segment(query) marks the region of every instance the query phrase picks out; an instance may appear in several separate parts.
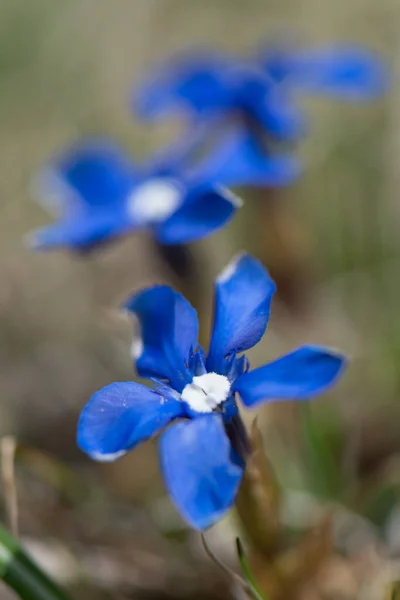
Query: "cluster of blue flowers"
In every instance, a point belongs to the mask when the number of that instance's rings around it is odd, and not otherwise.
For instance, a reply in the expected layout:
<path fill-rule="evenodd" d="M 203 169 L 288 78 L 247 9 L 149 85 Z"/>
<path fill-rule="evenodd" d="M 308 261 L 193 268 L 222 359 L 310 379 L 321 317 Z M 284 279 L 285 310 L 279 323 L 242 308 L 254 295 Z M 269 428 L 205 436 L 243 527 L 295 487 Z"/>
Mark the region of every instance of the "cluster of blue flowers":
<path fill-rule="evenodd" d="M 279 142 L 295 142 L 307 129 L 306 120 L 296 101 L 301 92 L 328 93 L 350 100 L 370 98 L 383 92 L 387 85 L 387 74 L 377 58 L 356 48 L 328 48 L 297 52 L 285 47 L 264 49 L 251 60 L 204 53 L 178 59 L 152 74 L 132 97 L 132 105 L 141 118 L 154 119 L 173 111 L 182 111 L 190 117 L 181 140 L 137 166 L 125 152 L 109 140 L 89 140 L 58 155 L 37 175 L 37 189 L 42 202 L 60 217 L 54 224 L 32 234 L 32 244 L 37 248 L 66 247 L 82 253 L 140 228 L 149 229 L 159 244 L 175 245 L 203 238 L 226 224 L 240 205 L 240 201 L 221 185 L 282 186 L 295 181 L 302 169 L 294 154 L 279 150 Z M 236 257 L 216 279 L 214 321 L 208 354 L 198 343 L 198 324 L 196 311 L 184 297 L 167 286 L 153 286 L 132 296 L 123 308 L 138 321 L 140 334 L 133 340 L 132 353 L 138 374 L 152 380 L 152 389 L 134 382 L 114 383 L 95 393 L 80 416 L 77 444 L 95 460 L 112 461 L 164 429 L 160 439 L 160 461 L 168 492 L 187 523 L 201 531 L 220 519 L 233 504 L 251 448 L 237 405 L 238 396 L 247 408 L 277 399 L 306 400 L 328 389 L 343 371 L 346 359 L 335 351 L 316 346 L 304 346 L 271 363 L 250 371 L 249 361 L 243 353 L 259 342 L 266 328 L 275 287 L 265 268 L 254 258 L 245 254 Z"/>
<path fill-rule="evenodd" d="M 237 199 L 220 186 L 285 186 L 296 180 L 301 172 L 301 166 L 294 154 L 274 149 L 277 142 L 294 142 L 307 130 L 306 120 L 297 103 L 299 93 L 326 93 L 346 99 L 374 98 L 387 88 L 387 73 L 378 59 L 372 54 L 356 48 L 329 47 L 308 51 L 296 51 L 283 47 L 266 49 L 251 59 L 238 59 L 222 55 L 198 53 L 177 59 L 155 71 L 133 95 L 132 105 L 141 118 L 154 119 L 174 111 L 190 115 L 189 123 L 179 140 L 140 165 L 136 165 L 123 149 L 108 140 L 87 141 L 61 152 L 37 176 L 37 191 L 39 199 L 58 214 L 59 219 L 52 225 L 33 234 L 31 241 L 35 248 L 66 247 L 75 250 L 87 250 L 140 228 L 149 229 L 160 244 L 182 244 L 202 238 L 226 224 L 241 204 Z"/>

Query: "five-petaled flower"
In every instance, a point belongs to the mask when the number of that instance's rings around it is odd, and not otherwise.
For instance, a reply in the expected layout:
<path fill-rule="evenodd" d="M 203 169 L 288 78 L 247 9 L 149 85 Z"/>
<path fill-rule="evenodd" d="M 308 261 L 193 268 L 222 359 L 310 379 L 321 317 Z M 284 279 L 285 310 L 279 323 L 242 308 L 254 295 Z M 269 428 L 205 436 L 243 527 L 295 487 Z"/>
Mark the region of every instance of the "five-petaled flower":
<path fill-rule="evenodd" d="M 44 249 L 66 247 L 80 251 L 84 251 L 141 228 L 150 229 L 160 244 L 178 244 L 190 242 L 204 237 L 226 224 L 240 205 L 240 200 L 227 190 L 206 182 L 184 176 L 180 173 L 175 160 L 150 161 L 140 169 L 135 167 L 125 153 L 111 142 L 98 140 L 79 144 L 56 157 L 36 178 L 38 199 L 61 217 L 54 224 L 33 233 L 29 238 L 34 248 Z"/>
<path fill-rule="evenodd" d="M 337 45 L 323 46 L 305 50 L 293 47 L 287 44 L 274 45 L 269 44 L 254 57 L 242 58 L 207 52 L 186 54 L 156 68 L 144 81 L 138 91 L 134 91 L 132 102 L 134 108 L 141 117 L 149 119 L 160 118 L 171 112 L 178 110 L 186 111 L 191 119 L 241 116 L 250 124 L 257 124 L 271 136 L 292 139 L 304 130 L 303 117 L 300 110 L 293 102 L 295 92 L 305 92 L 331 95 L 348 100 L 371 99 L 383 93 L 388 87 L 389 77 L 384 63 L 372 52 L 356 46 Z"/>
<path fill-rule="evenodd" d="M 286 89 L 281 88 L 265 71 L 262 65 L 252 60 L 240 59 L 216 53 L 191 53 L 161 66 L 148 76 L 138 90 L 134 92 L 132 101 L 134 110 L 143 118 L 148 119 L 160 118 L 171 112 L 178 111 L 186 112 L 192 121 L 209 120 L 212 126 L 231 120 L 239 121 L 248 128 L 258 127 L 269 135 L 284 139 L 296 137 L 302 131 L 302 125 L 298 110 L 291 102 Z"/>
<path fill-rule="evenodd" d="M 209 351 L 207 356 L 198 343 L 198 324 L 196 312 L 184 297 L 167 286 L 151 287 L 132 296 L 124 306 L 140 323 L 140 336 L 133 341 L 132 350 L 139 375 L 153 379 L 154 390 L 134 382 L 114 383 L 95 393 L 83 410 L 78 427 L 78 445 L 95 460 L 112 461 L 167 427 L 160 437 L 159 446 L 161 466 L 167 489 L 173 501 L 186 521 L 196 529 L 205 529 L 222 517 L 233 504 L 242 476 L 248 452 L 248 442 L 236 401 L 237 394 L 247 408 L 277 399 L 305 400 L 325 391 L 343 371 L 346 359 L 338 353 L 320 346 L 304 346 L 273 362 L 249 372 L 249 361 L 243 353 L 259 342 L 266 328 L 275 287 L 266 270 L 255 258 L 245 254 L 236 257 L 216 279 L 214 322 Z"/>

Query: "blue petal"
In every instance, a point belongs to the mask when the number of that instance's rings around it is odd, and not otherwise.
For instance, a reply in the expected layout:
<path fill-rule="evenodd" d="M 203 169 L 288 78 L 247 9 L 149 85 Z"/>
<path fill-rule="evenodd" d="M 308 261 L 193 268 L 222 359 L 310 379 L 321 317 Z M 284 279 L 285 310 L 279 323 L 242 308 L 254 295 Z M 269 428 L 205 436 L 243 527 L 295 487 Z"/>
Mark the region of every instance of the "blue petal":
<path fill-rule="evenodd" d="M 237 357 L 235 352 L 225 359 L 225 374 L 229 381 L 233 382 L 241 375 L 249 371 L 250 365 L 249 361 L 245 354 L 240 356 L 241 357 Z"/>
<path fill-rule="evenodd" d="M 74 146 L 57 157 L 39 173 L 37 180 L 37 192 L 43 199 L 44 203 L 58 205 L 67 214 L 78 214 L 89 210 L 119 205 L 124 201 L 138 179 L 135 171 L 128 157 L 118 146 L 106 141 L 89 141 L 84 143 Z"/>
<path fill-rule="evenodd" d="M 250 120 L 257 123 L 271 136 L 280 139 L 295 139 L 305 131 L 304 115 L 294 103 L 289 91 L 278 85 L 270 78 L 266 76 L 261 69 L 246 65 L 239 65 L 231 72 L 237 80 L 236 85 L 236 105 L 242 109 Z"/>
<path fill-rule="evenodd" d="M 78 446 L 96 460 L 107 461 L 114 460 L 133 448 L 139 443 L 149 438 L 158 432 L 172 420 L 182 415 L 182 402 L 171 397 L 163 397 L 142 385 L 132 382 L 113 383 L 94 394 L 81 413 L 78 426 Z"/>
<path fill-rule="evenodd" d="M 343 372 L 346 362 L 344 356 L 326 348 L 315 346 L 304 346 L 273 362 L 241 376 L 235 382 L 232 389 L 240 394 L 243 403 L 247 406 L 252 407 L 260 403 L 276 399 L 297 400 L 304 400 L 319 394 L 323 392 L 333 385 L 337 379 Z"/>
<path fill-rule="evenodd" d="M 335 95 L 350 100 L 368 99 L 382 94 L 389 86 L 389 76 L 388 71 L 383 62 L 374 53 L 360 48 L 349 46 L 328 46 L 300 52 L 288 53 L 281 58 L 281 70 L 287 84 L 298 87 L 306 91 L 317 93 L 325 93 Z"/>
<path fill-rule="evenodd" d="M 189 187 L 186 197 L 180 207 L 170 218 L 155 227 L 155 234 L 159 242 L 165 244 L 181 244 L 204 238 L 224 226 L 234 215 L 241 202 L 238 198 L 226 190 L 208 185 Z"/>
<path fill-rule="evenodd" d="M 307 121 L 301 109 L 298 107 L 289 91 L 279 86 L 275 86 L 269 90 L 266 98 L 255 98 L 254 101 L 253 111 L 256 118 L 259 122 L 270 135 L 280 140 L 295 140 L 305 134 L 307 130 Z"/>
<path fill-rule="evenodd" d="M 38 250 L 47 250 L 59 247 L 65 247 L 77 250 L 87 250 L 101 244 L 110 239 L 127 233 L 134 227 L 133 223 L 130 223 L 125 214 L 116 208 L 115 211 L 105 210 L 105 209 L 75 218 L 62 219 L 53 225 L 36 231 L 29 235 L 28 241 L 31 247 Z"/>
<path fill-rule="evenodd" d="M 243 254 L 235 258 L 225 269 L 216 280 L 214 324 L 207 363 L 207 369 L 223 374 L 225 368 L 224 359 L 231 354 L 241 352 L 254 346 L 261 338 L 266 328 L 269 317 L 271 301 L 276 288 L 267 271 L 258 260 L 247 254 Z"/>
<path fill-rule="evenodd" d="M 202 375 L 206 373 L 205 362 L 205 353 L 202 347 L 199 344 L 196 351 L 192 353 L 190 358 L 189 365 L 189 370 L 194 376 L 198 376 Z"/>
<path fill-rule="evenodd" d="M 133 352 L 138 373 L 142 376 L 168 380 L 174 389 L 180 392 L 186 384 L 190 382 L 192 378 L 188 366 L 192 351 L 197 346 L 198 324 L 196 312 L 185 298 L 168 286 L 155 286 L 135 294 L 126 302 L 124 307 L 139 319 L 141 337 L 135 343 L 136 351 Z"/>
<path fill-rule="evenodd" d="M 242 469 L 232 462 L 230 444 L 225 432 L 221 417 L 214 414 L 175 424 L 164 433 L 160 440 L 160 457 L 163 476 L 169 493 L 175 505 L 189 525 L 195 529 L 204 530 L 223 517 L 233 504 L 242 475 Z"/>
<path fill-rule="evenodd" d="M 142 118 L 151 119 L 163 117 L 167 113 L 183 107 L 197 113 L 201 113 L 223 109 L 229 104 L 230 100 L 229 92 L 223 79 L 224 68 L 228 61 L 220 56 L 209 54 L 196 54 L 182 59 L 172 60 L 169 64 L 163 65 L 154 71 L 150 77 L 144 82 L 138 92 L 133 95 L 132 102 L 134 108 Z"/>
<path fill-rule="evenodd" d="M 203 161 L 192 171 L 191 176 L 199 181 L 219 182 L 224 185 L 231 186 L 247 185 L 262 186 L 281 186 L 290 184 L 299 177 L 301 170 L 299 161 L 294 156 L 286 155 L 268 155 L 267 150 L 263 151 L 252 134 L 239 130 L 231 133 L 217 145 Z"/>

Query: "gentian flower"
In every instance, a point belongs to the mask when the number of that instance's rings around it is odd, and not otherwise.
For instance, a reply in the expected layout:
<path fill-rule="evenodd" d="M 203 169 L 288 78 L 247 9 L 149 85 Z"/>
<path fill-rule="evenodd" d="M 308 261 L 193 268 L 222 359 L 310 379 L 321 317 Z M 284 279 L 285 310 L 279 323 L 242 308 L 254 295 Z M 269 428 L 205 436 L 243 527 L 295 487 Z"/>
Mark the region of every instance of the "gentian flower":
<path fill-rule="evenodd" d="M 335 45 L 318 47 L 310 50 L 301 50 L 285 45 L 270 45 L 253 58 L 247 59 L 208 53 L 196 53 L 173 60 L 152 72 L 133 96 L 133 107 L 142 118 L 149 119 L 159 118 L 177 110 L 186 111 L 192 119 L 241 118 L 265 131 L 268 135 L 280 139 L 295 139 L 304 129 L 304 117 L 293 101 L 297 92 L 323 93 L 349 100 L 370 99 L 380 95 L 387 89 L 389 81 L 388 73 L 383 63 L 374 53 L 355 46 Z"/>
<path fill-rule="evenodd" d="M 125 303 L 125 309 L 139 321 L 141 335 L 134 340 L 132 351 L 139 375 L 153 380 L 154 390 L 135 382 L 114 383 L 95 393 L 83 410 L 78 424 L 78 445 L 92 458 L 101 461 L 112 461 L 133 449 L 141 442 L 164 430 L 158 443 L 162 473 L 170 496 L 183 517 L 191 527 L 203 530 L 224 516 L 234 502 L 243 473 L 249 448 L 246 432 L 238 411 L 237 396 L 248 409 L 277 399 L 288 400 L 306 400 L 328 389 L 344 370 L 345 358 L 336 352 L 319 346 L 303 346 L 281 358 L 249 372 L 249 361 L 243 353 L 258 343 L 266 329 L 275 285 L 260 262 L 249 255 L 240 255 L 229 264 L 216 280 L 214 322 L 209 350 L 207 356 L 198 343 L 198 324 L 196 312 L 184 297 L 167 286 L 153 286 L 134 295 Z"/>
<path fill-rule="evenodd" d="M 143 119 L 157 119 L 177 110 L 181 110 L 187 113 L 193 122 L 206 119 L 210 124 L 210 131 L 218 121 L 239 120 L 250 128 L 258 127 L 262 131 L 279 139 L 292 139 L 297 137 L 304 127 L 302 115 L 290 101 L 289 90 L 278 88 L 272 78 L 255 61 L 243 60 L 216 54 L 205 54 L 194 53 L 181 59 L 177 59 L 155 70 L 142 84 L 139 90 L 133 94 L 132 103 L 134 109 Z"/>
<path fill-rule="evenodd" d="M 293 155 L 269 151 L 268 137 L 290 139 L 295 138 L 303 127 L 301 115 L 288 100 L 286 91 L 280 91 L 279 97 L 273 81 L 257 65 L 216 54 L 193 54 L 155 71 L 133 97 L 133 104 L 139 115 L 146 119 L 157 118 L 178 109 L 186 111 L 190 118 L 190 130 L 183 133 L 183 147 L 190 143 L 190 151 L 181 154 L 186 167 L 195 180 L 206 181 L 217 181 L 223 185 L 257 185 L 278 187 L 289 184 L 297 179 L 301 171 L 299 162 Z M 198 160 L 194 165 L 189 156 L 197 151 Z"/>
<path fill-rule="evenodd" d="M 300 162 L 295 156 L 272 149 L 271 141 L 296 141 L 307 129 L 306 117 L 297 103 L 299 93 L 319 93 L 349 100 L 367 100 L 382 94 L 388 86 L 388 74 L 382 62 L 372 52 L 352 46 L 329 46 L 306 50 L 293 49 L 288 45 L 269 46 L 253 58 L 237 58 L 214 53 L 194 53 L 175 59 L 153 71 L 133 95 L 132 104 L 137 113 L 144 119 L 154 119 L 179 111 L 189 116 L 189 131 L 184 132 L 185 143 L 191 139 L 197 140 L 191 147 L 206 148 L 206 152 L 199 152 L 203 157 L 192 172 L 201 179 L 219 182 L 224 185 L 249 185 L 278 187 L 293 183 L 301 173 Z"/>
<path fill-rule="evenodd" d="M 94 141 L 77 145 L 58 156 L 39 175 L 37 182 L 38 196 L 47 207 L 59 214 L 60 218 L 52 225 L 34 233 L 31 239 L 33 246 L 40 249 L 49 249 L 57 247 L 66 247 L 79 251 L 85 251 L 140 228 L 149 229 L 160 244 L 181 244 L 203 238 L 226 224 L 240 205 L 240 201 L 226 190 L 201 181 L 192 182 L 180 174 L 173 161 L 168 165 L 164 163 L 144 165 L 138 169 L 119 147 L 107 141 Z"/>

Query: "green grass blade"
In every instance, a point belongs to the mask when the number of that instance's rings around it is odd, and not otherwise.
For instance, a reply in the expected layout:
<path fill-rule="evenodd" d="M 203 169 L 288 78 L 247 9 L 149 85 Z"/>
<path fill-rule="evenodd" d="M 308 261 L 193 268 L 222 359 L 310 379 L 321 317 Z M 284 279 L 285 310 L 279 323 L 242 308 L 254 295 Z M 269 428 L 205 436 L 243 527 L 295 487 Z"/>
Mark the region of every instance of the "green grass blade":
<path fill-rule="evenodd" d="M 67 594 L 47 575 L 43 572 L 25 552 L 17 540 L 8 533 L 4 528 L 0 526 L 0 578 L 23 600 L 70 600 Z"/>
<path fill-rule="evenodd" d="M 240 563 L 243 575 L 249 586 L 249 588 L 255 600 L 269 600 L 265 593 L 263 593 L 259 587 L 257 582 L 251 570 L 240 539 L 236 537 L 236 542 L 238 558 Z"/>

